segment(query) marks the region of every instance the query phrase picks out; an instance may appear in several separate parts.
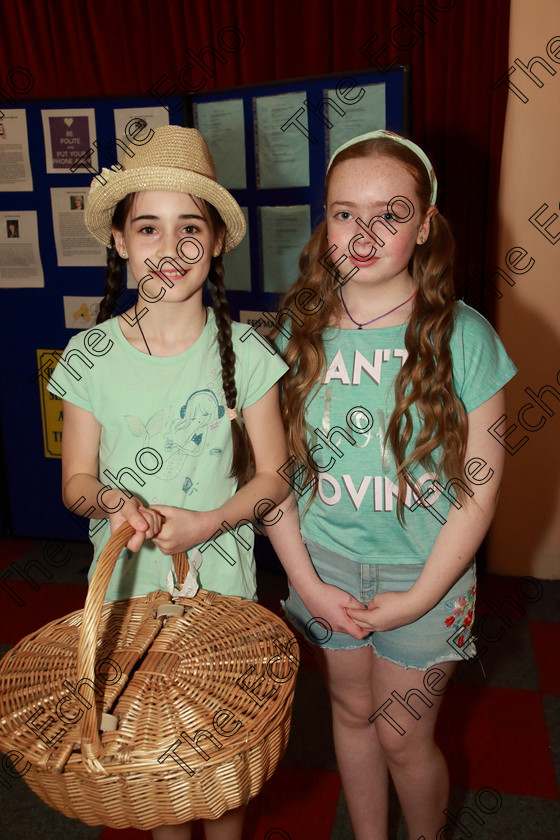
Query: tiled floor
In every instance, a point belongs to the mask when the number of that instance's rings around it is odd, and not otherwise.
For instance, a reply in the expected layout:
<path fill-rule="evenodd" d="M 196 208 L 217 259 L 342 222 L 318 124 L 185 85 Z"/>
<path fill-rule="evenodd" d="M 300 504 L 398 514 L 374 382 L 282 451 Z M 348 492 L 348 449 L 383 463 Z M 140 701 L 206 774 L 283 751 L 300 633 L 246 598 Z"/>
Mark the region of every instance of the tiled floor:
<path fill-rule="evenodd" d="M 445 840 L 499 840 L 560 840 L 560 582 L 541 581 L 542 591 L 531 581 L 487 575 L 480 583 L 477 622 L 486 614 L 493 616 L 477 625 L 487 641 L 479 640 L 482 664 L 460 664 L 454 685 L 445 698 L 437 734 L 449 764 L 452 786 L 450 811 L 457 819 L 457 828 L 444 833 Z M 248 810 L 245 837 L 251 840 L 353 840 L 331 741 L 329 706 L 315 660 L 304 652 L 296 692 L 290 743 L 280 767 Z M 87 544 L 0 540 L 0 656 L 22 637 L 51 620 L 83 606 L 89 551 Z M 40 836 L 48 840 L 149 840 L 149 833 L 93 827 L 68 819 L 44 805 L 21 780 L 8 777 L 0 764 L 0 840 L 29 840 Z M 268 561 L 259 574 L 259 594 L 264 605 L 278 612 L 278 599 L 284 595 L 285 579 Z M 390 840 L 405 840 L 406 832 L 395 796 L 391 797 Z M 451 819 L 442 815 L 442 828 Z M 41 562 L 43 572 L 31 564 Z"/>

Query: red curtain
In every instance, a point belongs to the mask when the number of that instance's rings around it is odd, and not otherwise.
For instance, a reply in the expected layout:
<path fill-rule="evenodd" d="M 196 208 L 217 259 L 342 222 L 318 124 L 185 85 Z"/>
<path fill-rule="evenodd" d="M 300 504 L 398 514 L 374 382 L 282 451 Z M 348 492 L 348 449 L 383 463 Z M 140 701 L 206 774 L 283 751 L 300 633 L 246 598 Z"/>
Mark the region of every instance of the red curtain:
<path fill-rule="evenodd" d="M 440 185 L 439 209 L 450 219 L 458 240 L 457 287 L 496 263 L 493 245 L 496 222 L 497 191 L 507 91 L 503 85 L 493 92 L 491 85 L 508 69 L 509 0 L 336 0 L 18 0 L 1 0 L 0 104 L 11 106 L 5 94 L 18 98 L 7 82 L 22 86 L 21 76 L 9 76 L 11 68 L 24 66 L 34 75 L 34 87 L 26 98 L 88 98 L 146 95 L 160 79 L 160 92 L 176 86 L 176 94 L 186 92 L 179 82 L 181 68 L 183 81 L 202 90 L 332 73 L 350 76 L 353 70 L 374 69 L 396 62 L 411 65 L 411 135 L 433 159 Z M 473 280 L 468 301 L 482 305 L 482 282 Z M 210 67 L 206 72 L 195 63 L 188 49 Z"/>

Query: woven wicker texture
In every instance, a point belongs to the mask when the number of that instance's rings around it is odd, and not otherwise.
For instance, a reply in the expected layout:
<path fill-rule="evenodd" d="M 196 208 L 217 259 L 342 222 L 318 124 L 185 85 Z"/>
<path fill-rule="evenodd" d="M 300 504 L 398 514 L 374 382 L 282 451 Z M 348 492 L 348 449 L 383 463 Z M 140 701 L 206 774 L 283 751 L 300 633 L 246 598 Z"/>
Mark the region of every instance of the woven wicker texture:
<path fill-rule="evenodd" d="M 282 620 L 254 602 L 200 590 L 194 598 L 171 599 L 169 593 L 157 592 L 142 598 L 104 603 L 103 598 L 116 558 L 133 531 L 126 524 L 111 537 L 97 565 L 84 608 L 51 623 L 20 641 L 0 662 L 0 748 L 5 752 L 16 750 L 22 757 L 17 768 L 31 788 L 49 805 L 88 824 L 145 829 L 202 818 L 214 818 L 254 797 L 278 764 L 287 744 L 299 649 Z M 183 605 L 184 616 L 155 617 L 159 606 Z M 115 717 L 116 731 L 99 732 L 99 722 L 102 711 Z"/>

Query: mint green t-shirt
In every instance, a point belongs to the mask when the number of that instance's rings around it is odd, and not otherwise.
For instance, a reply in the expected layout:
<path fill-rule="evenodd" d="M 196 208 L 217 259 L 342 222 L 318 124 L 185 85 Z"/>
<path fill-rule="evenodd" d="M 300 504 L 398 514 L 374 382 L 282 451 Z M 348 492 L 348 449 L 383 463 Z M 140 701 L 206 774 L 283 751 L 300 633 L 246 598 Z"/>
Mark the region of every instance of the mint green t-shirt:
<path fill-rule="evenodd" d="M 192 347 L 177 356 L 164 358 L 143 354 L 126 341 L 115 318 L 73 336 L 55 370 L 47 388 L 53 393 L 94 414 L 101 427 L 99 450 L 99 480 L 111 487 L 125 487 L 146 506 L 157 503 L 198 511 L 220 508 L 236 491 L 236 481 L 228 477 L 232 456 L 231 423 L 226 412 L 215 320 L 212 313 L 200 337 Z M 253 551 L 254 534 L 250 526 L 242 524 L 235 537 L 227 531 L 205 548 L 199 578 L 201 587 L 224 594 L 253 598 L 256 590 Z M 258 401 L 283 374 L 287 366 L 251 327 L 234 322 L 232 326 L 238 411 Z M 151 541 L 146 541 L 136 555 L 125 549 L 118 560 L 107 591 L 106 600 L 142 595 L 167 587 L 167 576 L 172 564 L 171 558 L 162 554 Z M 108 520 L 90 520 L 90 537 L 94 546 L 94 561 L 90 570 L 90 579 L 101 551 L 110 536 Z"/>
<path fill-rule="evenodd" d="M 425 496 L 426 508 L 408 491 L 405 509 L 405 529 L 398 523 L 396 512 L 398 489 L 394 459 L 388 447 L 384 449 L 383 443 L 388 422 L 394 409 L 394 380 L 407 356 L 404 340 L 406 325 L 366 330 L 325 329 L 323 336 L 327 367 L 324 382 L 312 392 L 305 409 L 309 451 L 317 466 L 325 469 L 319 475 L 318 494 L 304 514 L 311 493 L 297 483 L 301 528 L 304 538 L 360 562 L 382 564 L 409 564 L 425 562 L 452 504 L 432 483 L 435 478 L 444 487 L 447 479 L 418 467 L 411 471 L 425 493 L 431 485 L 431 494 Z M 455 323 L 451 341 L 454 387 L 468 414 L 500 390 L 516 371 L 496 332 L 483 316 L 462 302 L 457 302 L 455 313 Z M 418 431 L 418 418 L 413 409 L 414 427 L 412 442 Z M 441 452 L 436 448 L 434 455 L 436 465 Z M 462 473 L 459 477 L 469 487 L 467 480 Z"/>

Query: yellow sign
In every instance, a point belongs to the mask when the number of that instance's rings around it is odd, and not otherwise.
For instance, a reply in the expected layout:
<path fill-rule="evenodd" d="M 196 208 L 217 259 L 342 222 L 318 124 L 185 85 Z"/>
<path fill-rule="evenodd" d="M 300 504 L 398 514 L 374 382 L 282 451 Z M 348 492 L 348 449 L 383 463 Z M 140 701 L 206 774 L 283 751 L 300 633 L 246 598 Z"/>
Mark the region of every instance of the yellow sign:
<path fill-rule="evenodd" d="M 41 410 L 45 458 L 60 458 L 62 443 L 62 399 L 47 390 L 48 381 L 53 372 L 58 359 L 62 356 L 62 351 L 56 350 L 45 350 L 37 349 L 37 358 L 39 374 L 38 378 L 40 394 Z"/>

